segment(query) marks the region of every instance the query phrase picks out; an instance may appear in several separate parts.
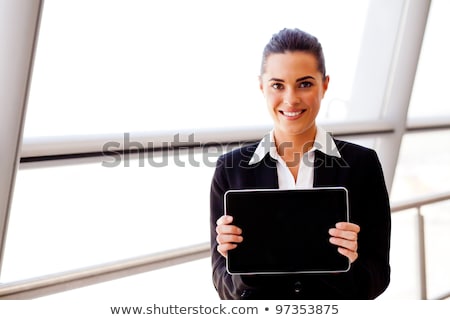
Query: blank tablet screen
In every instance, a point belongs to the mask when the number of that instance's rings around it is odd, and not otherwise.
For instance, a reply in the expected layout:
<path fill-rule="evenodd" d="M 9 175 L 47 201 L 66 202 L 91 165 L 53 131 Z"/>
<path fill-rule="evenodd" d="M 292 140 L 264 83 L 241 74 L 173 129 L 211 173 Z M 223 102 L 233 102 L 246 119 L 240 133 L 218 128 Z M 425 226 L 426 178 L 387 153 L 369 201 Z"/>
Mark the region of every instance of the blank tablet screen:
<path fill-rule="evenodd" d="M 349 220 L 348 213 L 348 201 L 347 190 L 341 187 L 331 188 L 297 189 L 293 190 L 265 189 L 241 190 L 231 190 L 226 193 L 224 198 L 226 213 L 234 217 L 233 224 L 242 229 L 244 241 L 234 249 L 228 252 L 227 265 L 228 272 L 232 274 L 308 273 L 344 272 L 349 269 L 349 259 L 337 252 L 337 247 L 329 242 L 328 230 L 338 222 Z"/>

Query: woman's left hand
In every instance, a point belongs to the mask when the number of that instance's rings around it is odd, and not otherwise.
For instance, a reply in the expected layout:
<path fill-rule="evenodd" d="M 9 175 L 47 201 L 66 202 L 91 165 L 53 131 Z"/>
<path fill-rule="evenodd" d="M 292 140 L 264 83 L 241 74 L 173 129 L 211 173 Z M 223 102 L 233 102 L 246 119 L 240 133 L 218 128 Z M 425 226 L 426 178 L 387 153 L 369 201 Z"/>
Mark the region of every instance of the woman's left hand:
<path fill-rule="evenodd" d="M 334 245 L 338 246 L 338 252 L 345 256 L 349 258 L 350 262 L 352 263 L 359 257 L 357 252 L 358 248 L 358 234 L 360 231 L 360 226 L 353 223 L 345 222 L 338 222 L 335 228 L 328 229 L 331 236 L 329 240 Z"/>

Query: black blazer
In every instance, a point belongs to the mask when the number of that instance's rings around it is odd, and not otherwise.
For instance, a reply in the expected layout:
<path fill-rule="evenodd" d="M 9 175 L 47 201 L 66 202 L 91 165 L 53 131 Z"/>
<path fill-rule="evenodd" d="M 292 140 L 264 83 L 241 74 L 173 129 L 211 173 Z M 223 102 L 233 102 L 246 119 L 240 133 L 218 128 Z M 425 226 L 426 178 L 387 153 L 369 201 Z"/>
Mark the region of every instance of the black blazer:
<path fill-rule="evenodd" d="M 224 214 L 223 195 L 229 189 L 278 188 L 276 161 L 267 154 L 263 160 L 253 165 L 248 165 L 258 144 L 252 144 L 225 154 L 218 159 L 211 187 L 211 217 L 210 224 L 213 283 L 221 299 L 374 299 L 386 289 L 390 281 L 390 270 L 389 259 L 391 222 L 389 199 L 381 166 L 375 151 L 343 141 L 334 140 L 342 158 L 329 156 L 319 151 L 315 151 L 314 174 L 314 187 L 344 186 L 348 189 L 350 221 L 359 225 L 361 230 L 358 236 L 358 258 L 347 273 L 325 274 L 259 275 L 229 275 L 226 270 L 226 259 L 217 252 L 216 231 L 216 220 Z"/>

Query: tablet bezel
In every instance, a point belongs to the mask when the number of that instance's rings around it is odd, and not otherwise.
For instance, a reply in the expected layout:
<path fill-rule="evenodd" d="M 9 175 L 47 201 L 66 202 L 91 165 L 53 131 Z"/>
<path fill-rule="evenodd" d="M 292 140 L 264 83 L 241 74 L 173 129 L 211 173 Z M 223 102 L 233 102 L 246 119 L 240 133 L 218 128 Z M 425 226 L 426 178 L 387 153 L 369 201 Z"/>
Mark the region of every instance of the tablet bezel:
<path fill-rule="evenodd" d="M 229 215 L 227 200 L 229 195 L 235 193 L 256 193 L 260 196 L 268 193 L 278 193 L 282 194 L 286 192 L 318 192 L 338 190 L 344 192 L 345 196 L 345 221 L 349 222 L 348 190 L 344 187 L 318 187 L 320 188 L 296 189 L 251 189 L 229 190 L 224 194 L 224 202 L 225 214 Z M 231 274 L 240 275 L 265 274 L 300 274 L 311 273 L 315 274 L 320 273 L 336 273 L 347 272 L 350 268 L 350 262 L 347 258 L 347 262 L 344 267 L 344 260 L 342 260 L 342 268 L 333 269 L 335 268 L 315 270 L 310 269 L 306 270 L 288 270 L 256 271 L 252 270 L 246 271 L 241 270 L 239 271 L 233 269 L 235 268 L 230 268 L 230 259 L 233 260 L 233 250 L 228 251 L 228 256 L 226 260 L 226 264 L 227 272 Z M 337 252 L 337 245 L 336 248 L 336 254 L 341 254 Z M 244 242 L 245 240 L 245 229 L 244 231 Z"/>

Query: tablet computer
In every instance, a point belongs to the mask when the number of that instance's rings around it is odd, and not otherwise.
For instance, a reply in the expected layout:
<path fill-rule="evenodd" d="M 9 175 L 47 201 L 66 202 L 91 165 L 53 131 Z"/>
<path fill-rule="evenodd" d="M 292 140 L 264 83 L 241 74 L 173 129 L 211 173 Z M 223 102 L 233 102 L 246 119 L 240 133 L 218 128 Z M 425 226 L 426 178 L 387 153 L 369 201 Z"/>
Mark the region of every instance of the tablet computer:
<path fill-rule="evenodd" d="M 231 190 L 225 192 L 224 201 L 226 214 L 233 216 L 233 224 L 243 229 L 243 241 L 235 249 L 228 251 L 227 262 L 227 271 L 231 274 L 272 274 L 295 273 L 332 273 L 348 271 L 350 266 L 348 258 L 340 254 L 337 250 L 337 246 L 330 243 L 328 230 L 338 222 L 349 221 L 348 200 L 348 191 L 343 187 L 286 190 L 274 189 Z"/>

